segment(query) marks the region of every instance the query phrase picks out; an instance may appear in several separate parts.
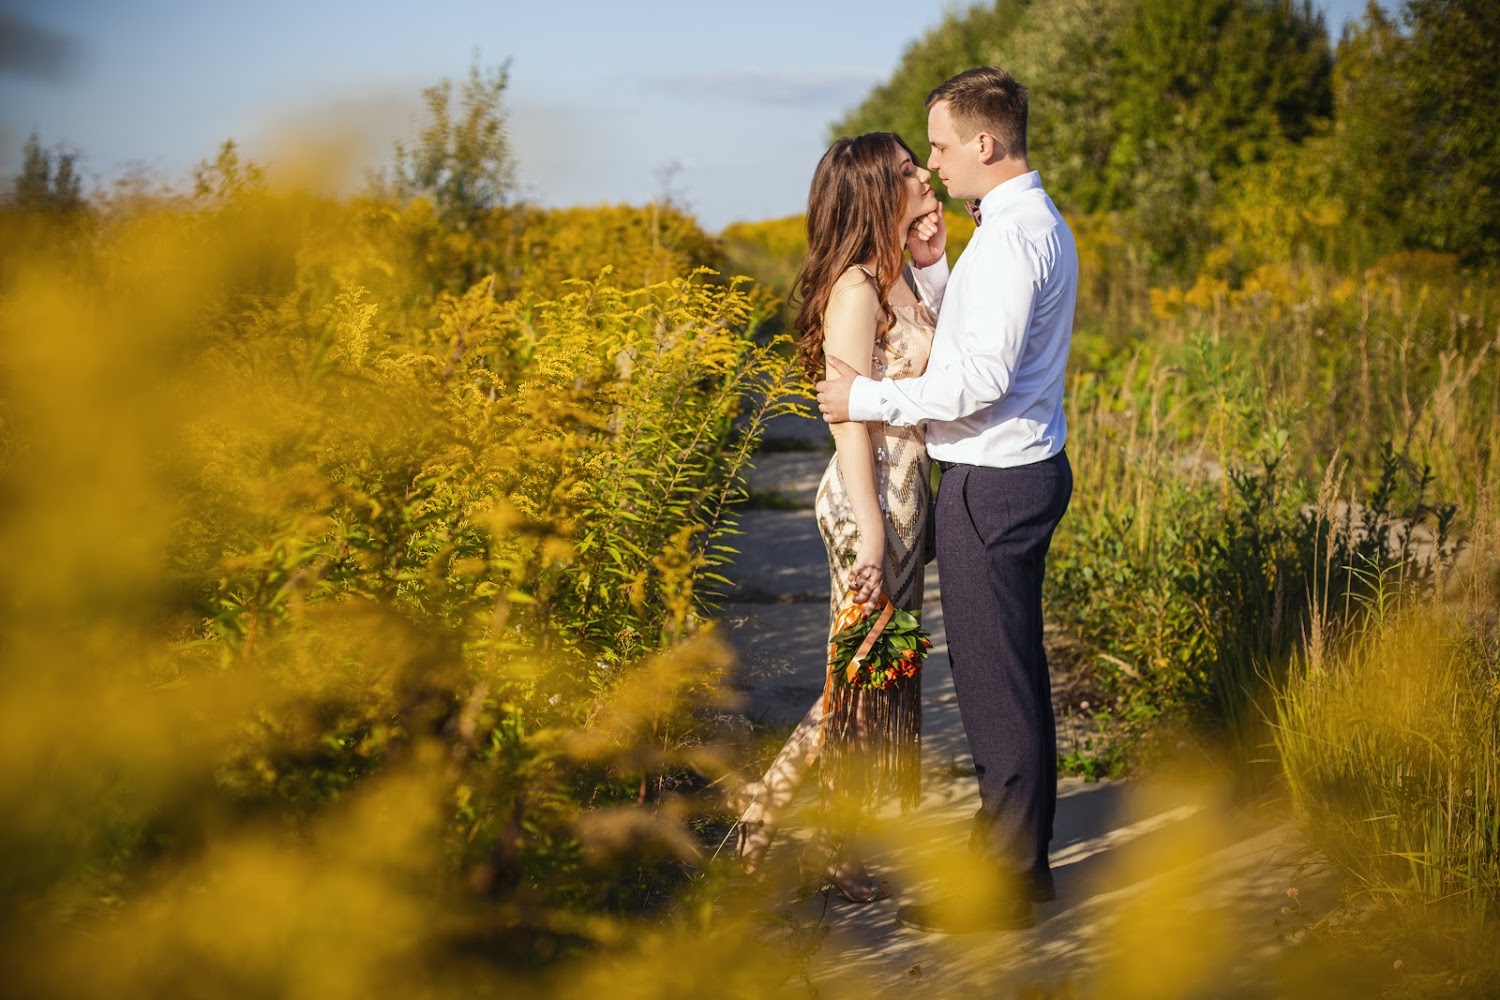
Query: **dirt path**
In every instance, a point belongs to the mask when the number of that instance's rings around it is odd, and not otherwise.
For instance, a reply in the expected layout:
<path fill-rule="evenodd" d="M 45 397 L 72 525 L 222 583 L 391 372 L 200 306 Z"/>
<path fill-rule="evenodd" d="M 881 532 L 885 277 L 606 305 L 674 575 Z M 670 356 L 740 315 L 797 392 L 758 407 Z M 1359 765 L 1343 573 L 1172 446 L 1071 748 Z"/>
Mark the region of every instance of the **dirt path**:
<path fill-rule="evenodd" d="M 767 902 L 791 942 L 802 941 L 808 982 L 791 986 L 792 995 L 811 986 L 823 996 L 998 996 L 1040 987 L 1041 995 L 1109 995 L 1122 976 L 1215 974 L 1200 995 L 1264 995 L 1273 988 L 1259 973 L 1287 925 L 1288 888 L 1298 882 L 1300 848 L 1288 825 L 1247 811 L 1199 783 L 1180 781 L 1151 786 L 1062 778 L 1052 857 L 1060 898 L 1037 909 L 1037 926 L 1025 931 L 947 936 L 912 931 L 894 921 L 897 904 L 930 897 L 938 872 L 960 870 L 970 820 L 979 802 L 948 666 L 936 569 L 928 567 L 923 619 L 935 642 L 924 672 L 924 794 L 919 810 L 878 816 L 866 847 L 870 864 L 893 882 L 895 898 L 859 907 L 821 893 L 800 896 L 793 890 L 795 857 L 809 824 L 794 813 L 770 855 L 769 866 L 784 887 Z M 828 573 L 811 506 L 829 452 L 776 450 L 761 455 L 751 486 L 778 506 L 747 511 L 733 574 L 737 589 L 722 616 L 742 660 L 740 678 L 750 718 L 770 727 L 790 728 L 820 693 L 826 640 Z M 774 431 L 782 439 L 827 442 L 819 424 L 787 419 Z M 1081 734 L 1062 721 L 1059 736 L 1063 749 Z M 1218 977 L 1225 968 L 1241 970 L 1232 986 Z M 1158 948 L 1163 954 L 1141 966 L 1143 927 L 1147 957 Z M 803 809 L 816 793 L 804 788 L 797 805 Z"/>

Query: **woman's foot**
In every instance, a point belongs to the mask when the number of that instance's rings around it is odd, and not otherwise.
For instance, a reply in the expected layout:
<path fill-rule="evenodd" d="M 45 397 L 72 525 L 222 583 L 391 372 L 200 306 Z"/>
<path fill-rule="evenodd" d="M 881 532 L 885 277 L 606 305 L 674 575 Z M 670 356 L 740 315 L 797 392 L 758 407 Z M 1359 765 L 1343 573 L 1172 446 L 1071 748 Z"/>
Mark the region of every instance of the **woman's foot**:
<path fill-rule="evenodd" d="M 870 875 L 861 860 L 848 858 L 840 858 L 836 851 L 832 856 L 835 860 L 827 860 L 831 855 L 812 842 L 803 852 L 798 861 L 805 886 L 817 882 L 819 888 L 831 888 L 849 902 L 863 904 L 885 899 L 891 897 L 891 887 L 887 881 Z"/>
<path fill-rule="evenodd" d="M 775 826 L 770 820 L 769 811 L 764 800 L 764 786 L 759 780 L 743 785 L 729 796 L 729 806 L 737 815 L 734 832 L 736 840 L 735 853 L 746 874 L 755 874 L 769 847 L 775 832 Z"/>
<path fill-rule="evenodd" d="M 847 901 L 860 904 L 873 902 L 889 898 L 892 893 L 890 885 L 886 880 L 870 875 L 861 864 L 840 864 L 831 866 L 824 873 L 825 883 L 833 888 Z"/>

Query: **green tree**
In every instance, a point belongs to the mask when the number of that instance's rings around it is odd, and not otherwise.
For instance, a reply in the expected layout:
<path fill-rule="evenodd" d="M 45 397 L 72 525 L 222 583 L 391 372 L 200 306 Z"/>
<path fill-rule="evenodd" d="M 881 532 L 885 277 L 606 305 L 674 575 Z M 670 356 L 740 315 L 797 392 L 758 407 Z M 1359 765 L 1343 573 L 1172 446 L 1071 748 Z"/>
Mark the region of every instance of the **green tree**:
<path fill-rule="evenodd" d="M 1393 16 L 1372 1 L 1359 22 L 1348 27 L 1339 43 L 1334 77 L 1335 113 L 1330 139 L 1334 152 L 1328 185 L 1346 205 L 1348 242 L 1358 246 L 1353 259 L 1365 262 L 1406 247 L 1450 252 L 1468 263 L 1492 262 L 1500 253 L 1500 135 L 1493 125 L 1493 109 L 1500 104 L 1500 9 L 1489 3 L 1452 0 L 1412 0 Z"/>
<path fill-rule="evenodd" d="M 1413 194 L 1411 180 L 1419 169 L 1416 157 L 1420 142 L 1411 106 L 1398 68 L 1409 41 L 1392 18 L 1377 3 L 1370 2 L 1361 20 L 1347 26 L 1337 46 L 1333 82 L 1335 108 L 1329 140 L 1332 150 L 1327 187 L 1337 193 L 1346 210 L 1345 244 L 1352 244 L 1352 262 L 1366 264 L 1404 244 L 1410 210 L 1408 203 Z"/>
<path fill-rule="evenodd" d="M 1030 153 L 1054 197 L 1066 211 L 1125 213 L 1127 234 L 1160 264 L 1189 269 L 1212 236 L 1206 217 L 1220 183 L 1246 165 L 1262 162 L 1281 140 L 1297 142 L 1314 133 L 1332 109 L 1330 49 L 1323 20 L 1304 0 L 998 0 L 993 4 L 953 14 L 907 50 L 893 76 L 834 128 L 835 135 L 889 128 L 924 147 L 926 93 L 952 74 L 974 65 L 1001 65 L 1015 73 L 1031 92 Z"/>
<path fill-rule="evenodd" d="M 910 46 L 892 76 L 831 130 L 834 136 L 877 130 L 897 131 L 918 150 L 926 149 L 926 95 L 936 86 L 962 70 L 981 65 L 1002 65 L 1028 86 L 1030 101 L 1028 146 L 1033 160 L 1044 171 L 1050 193 L 1067 209 L 1093 211 L 1105 206 L 1105 166 L 1115 135 L 1111 96 L 1115 92 L 1113 51 L 1124 18 L 1136 0 L 1096 0 L 1087 4 L 1070 0 L 999 0 L 991 5 L 973 7 L 961 13 L 949 12 L 942 23 Z"/>
<path fill-rule="evenodd" d="M 1108 207 L 1131 210 L 1136 234 L 1150 246 L 1158 262 L 1177 270 L 1191 270 L 1211 237 L 1206 222 L 1218 185 L 1239 169 L 1265 160 L 1278 139 L 1301 140 L 1332 112 L 1331 55 L 1323 21 L 1306 0 L 1138 0 L 1118 42 L 1114 112 L 1118 133 L 1107 164 Z"/>
<path fill-rule="evenodd" d="M 507 205 L 515 186 L 515 167 L 507 132 L 503 100 L 508 81 L 508 63 L 484 70 L 476 59 L 455 99 L 453 82 L 445 78 L 422 92 L 426 111 L 414 143 L 396 142 L 392 172 L 376 179 L 373 204 L 380 205 L 393 199 L 402 206 L 402 220 L 397 226 L 405 233 L 414 262 L 419 262 L 430 294 L 441 292 L 459 293 L 490 276 L 511 270 L 514 246 L 525 223 L 524 212 Z"/>
<path fill-rule="evenodd" d="M 997 51 L 1003 47 L 1031 7 L 1031 0 L 998 0 L 991 6 L 977 6 L 960 13 L 948 11 L 939 25 L 908 46 L 891 78 L 875 88 L 863 102 L 830 129 L 830 139 L 872 131 L 892 131 L 901 135 L 916 150 L 925 150 L 927 130 L 926 96 L 933 88 L 961 70 L 995 61 Z"/>
<path fill-rule="evenodd" d="M 43 148 L 38 134 L 34 130 L 23 145 L 23 163 L 21 172 L 14 180 L 11 203 L 22 210 L 73 212 L 84 206 L 80 176 L 77 171 L 77 154 L 60 146 L 51 151 Z"/>
<path fill-rule="evenodd" d="M 1169 138 L 1191 144 L 1215 173 L 1264 159 L 1268 145 L 1279 136 L 1299 141 L 1332 112 L 1331 72 L 1332 60 L 1322 16 L 1312 11 L 1308 0 L 1139 0 L 1120 40 L 1115 111 L 1121 133 L 1111 164 L 1119 175 L 1133 174 L 1148 147 Z"/>
<path fill-rule="evenodd" d="M 1042 171 L 1049 191 L 1067 211 L 1097 212 L 1111 207 L 1106 166 L 1118 132 L 1113 103 L 1118 90 L 1116 45 L 1137 0 L 1067 0 L 1040 5 L 1020 26 L 996 59 L 1029 85 L 1028 145 L 1034 162 Z"/>
<path fill-rule="evenodd" d="M 1417 131 L 1417 175 L 1411 178 L 1412 235 L 1423 245 L 1458 254 L 1469 261 L 1492 260 L 1500 253 L 1500 132 L 1495 125 L 1495 111 L 1500 105 L 1500 9 L 1492 0 L 1407 0 L 1403 15 L 1409 33 L 1401 65 L 1401 81 Z"/>
<path fill-rule="evenodd" d="M 401 142 L 396 143 L 395 193 L 404 200 L 423 195 L 433 200 L 444 223 L 461 230 L 480 224 L 489 211 L 504 204 L 514 189 L 514 165 L 501 102 L 508 83 L 508 62 L 484 71 L 476 61 L 461 89 L 457 108 L 453 107 L 453 83 L 446 78 L 422 92 L 428 116 L 413 147 Z"/>

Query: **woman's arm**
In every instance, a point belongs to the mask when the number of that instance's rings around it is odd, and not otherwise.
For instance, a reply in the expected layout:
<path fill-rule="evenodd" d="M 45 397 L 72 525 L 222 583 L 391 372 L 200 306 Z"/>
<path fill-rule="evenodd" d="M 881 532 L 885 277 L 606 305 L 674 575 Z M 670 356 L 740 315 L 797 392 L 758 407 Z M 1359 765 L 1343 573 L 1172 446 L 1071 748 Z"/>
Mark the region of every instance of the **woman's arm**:
<path fill-rule="evenodd" d="M 840 470 L 859 533 L 859 543 L 850 579 L 860 601 L 873 600 L 882 591 L 885 548 L 885 525 L 876 490 L 875 461 L 868 425 L 851 422 L 831 425 Z M 825 312 L 825 355 L 847 360 L 861 375 L 870 376 L 880 301 L 873 283 L 859 270 L 851 267 L 835 285 Z M 827 377 L 837 377 L 830 365 Z"/>

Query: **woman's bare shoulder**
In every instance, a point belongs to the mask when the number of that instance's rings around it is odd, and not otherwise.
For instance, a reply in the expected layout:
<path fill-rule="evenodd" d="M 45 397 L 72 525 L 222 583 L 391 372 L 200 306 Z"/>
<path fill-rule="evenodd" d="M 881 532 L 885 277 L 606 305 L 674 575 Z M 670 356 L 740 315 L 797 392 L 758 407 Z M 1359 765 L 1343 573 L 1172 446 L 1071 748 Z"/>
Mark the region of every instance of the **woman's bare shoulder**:
<path fill-rule="evenodd" d="M 829 305 L 837 301 L 846 307 L 877 307 L 879 299 L 874 280 L 863 268 L 856 265 L 846 269 L 834 283 L 830 297 Z"/>

